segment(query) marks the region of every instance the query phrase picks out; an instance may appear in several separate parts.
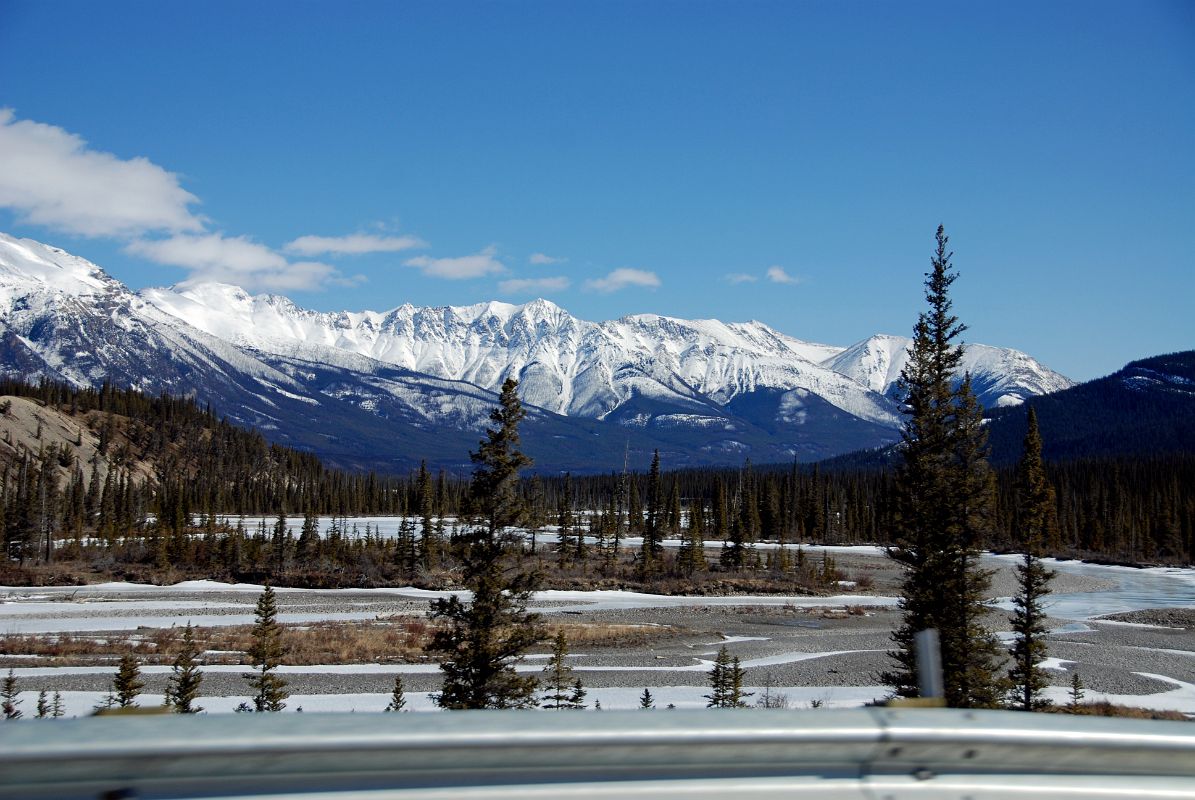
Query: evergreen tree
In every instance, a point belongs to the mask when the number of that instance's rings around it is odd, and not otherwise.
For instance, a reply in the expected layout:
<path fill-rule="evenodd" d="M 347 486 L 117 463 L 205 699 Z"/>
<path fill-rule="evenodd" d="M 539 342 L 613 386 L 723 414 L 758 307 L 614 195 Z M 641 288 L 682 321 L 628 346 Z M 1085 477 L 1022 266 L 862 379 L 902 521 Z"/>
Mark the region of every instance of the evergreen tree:
<path fill-rule="evenodd" d="M 421 461 L 417 482 L 419 513 L 421 521 L 420 550 L 420 559 L 424 569 L 431 570 L 439 566 L 442 555 L 442 544 L 433 521 L 434 509 L 434 496 L 431 478 L 426 466 L 426 461 Z"/>
<path fill-rule="evenodd" d="M 563 567 L 574 554 L 577 549 L 573 542 L 574 530 L 573 497 L 573 490 L 571 474 L 566 473 L 558 498 L 557 509 L 557 520 L 558 532 L 557 551 L 559 564 Z M 578 540 L 583 539 L 582 533 L 577 532 L 576 536 Z"/>
<path fill-rule="evenodd" d="M 243 675 L 248 681 L 253 692 L 253 712 L 281 712 L 285 707 L 284 701 L 289 695 L 286 689 L 287 682 L 276 673 L 283 655 L 281 636 L 282 631 L 277 622 L 277 606 L 275 593 L 271 586 L 266 585 L 256 604 L 254 627 L 252 631 L 252 643 L 247 653 L 256 672 Z"/>
<path fill-rule="evenodd" d="M 116 707 L 124 709 L 137 707 L 136 699 L 145 685 L 141 678 L 139 663 L 134 655 L 126 653 L 122 656 L 113 682 L 112 689 Z"/>
<path fill-rule="evenodd" d="M 684 575 L 691 576 L 695 573 L 708 569 L 704 551 L 703 520 L 704 512 L 703 501 L 696 497 L 690 506 L 688 525 L 683 531 L 677 559 L 679 568 Z"/>
<path fill-rule="evenodd" d="M 319 547 L 318 519 L 313 508 L 309 505 L 304 517 L 304 521 L 297 544 L 297 558 L 301 564 L 308 565 L 318 555 Z"/>
<path fill-rule="evenodd" d="M 407 703 L 405 696 L 403 681 L 400 674 L 395 676 L 395 679 L 390 702 L 384 710 L 386 712 L 401 712 L 405 710 Z"/>
<path fill-rule="evenodd" d="M 726 646 L 722 646 L 708 675 L 711 693 L 705 696 L 708 701 L 707 707 L 720 708 L 738 708 L 747 706 L 744 699 L 752 694 L 743 691 L 744 671 L 738 658 L 731 656 Z"/>
<path fill-rule="evenodd" d="M 648 488 L 646 514 L 646 520 L 644 524 L 640 558 L 640 570 L 645 575 L 650 575 L 657 571 L 663 554 L 663 530 L 665 523 L 665 513 L 663 506 L 659 453 L 657 449 L 653 455 L 648 478 Z"/>
<path fill-rule="evenodd" d="M 562 631 L 557 633 L 553 643 L 553 654 L 544 669 L 544 677 L 542 683 L 544 687 L 544 694 L 541 700 L 542 707 L 556 710 L 585 708 L 581 700 L 585 694 L 579 679 L 575 677 L 572 667 L 567 664 L 567 641 Z"/>
<path fill-rule="evenodd" d="M 640 697 L 640 709 L 653 709 L 656 707 L 654 698 L 647 687 L 645 687 Z"/>
<path fill-rule="evenodd" d="M 938 227 L 936 249 L 924 287 L 929 310 L 920 315 L 900 382 L 907 417 L 902 433 L 902 459 L 895 478 L 894 543 L 888 554 L 904 568 L 901 598 L 902 624 L 893 635 L 895 668 L 884 677 L 900 696 L 915 696 L 918 690 L 914 637 L 921 630 L 932 628 L 939 630 L 946 703 L 953 707 L 993 706 L 1000 686 L 995 665 L 996 642 L 980 623 L 989 576 L 978 568 L 977 549 L 990 510 L 992 482 L 986 463 L 986 444 L 980 410 L 967 380 L 955 391 L 954 375 L 961 362 L 963 349 L 953 343 L 966 329 L 951 312 L 949 289 L 958 276 L 952 270 L 944 228 Z"/>
<path fill-rule="evenodd" d="M 1004 656 L 1001 644 L 983 623 L 992 572 L 979 567 L 980 549 L 992 530 L 995 499 L 995 478 L 987 460 L 989 449 L 983 409 L 973 392 L 970 375 L 966 373 L 955 393 L 956 408 L 953 453 L 957 474 L 957 493 L 956 574 L 961 578 L 953 626 L 939 632 L 953 638 L 942 650 L 955 654 L 957 665 L 955 695 L 958 703 L 973 707 L 993 708 L 1002 706 L 1007 689 L 1006 677 L 997 669 Z"/>
<path fill-rule="evenodd" d="M 522 708 L 535 705 L 536 678 L 517 674 L 514 668 L 527 649 L 543 638 L 538 617 L 525 609 L 538 580 L 534 574 L 516 571 L 509 575 L 504 559 L 509 545 L 516 543 L 510 529 L 524 521 L 525 507 L 518 490 L 518 471 L 532 462 L 519 449 L 518 425 L 526 415 L 517 395 L 517 382 L 510 378 L 503 383 L 498 406 L 489 416 L 495 427 L 488 429 L 478 451 L 470 455 L 476 466 L 471 487 L 476 521 L 471 525 L 463 561 L 463 582 L 473 595 L 471 603 L 464 604 L 458 595 L 432 601 L 431 617 L 447 623 L 434 634 L 427 650 L 440 656 L 444 682 L 435 702 L 445 709 Z"/>
<path fill-rule="evenodd" d="M 36 713 L 36 718 L 47 718 L 50 714 L 51 708 L 47 690 L 40 690 L 37 698 Z"/>
<path fill-rule="evenodd" d="M 672 536 L 676 535 L 680 532 L 682 517 L 682 509 L 679 483 L 675 478 L 671 482 L 667 512 L 667 533 Z"/>
<path fill-rule="evenodd" d="M 714 538 L 725 541 L 729 534 L 728 525 L 729 514 L 728 509 L 727 490 L 725 480 L 720 478 L 716 483 L 713 504 L 713 530 Z"/>
<path fill-rule="evenodd" d="M 5 720 L 15 720 L 20 718 L 24 715 L 17 707 L 22 701 L 18 698 L 20 693 L 14 671 L 11 667 L 0 686 L 0 712 Z"/>
<path fill-rule="evenodd" d="M 584 699 L 587 694 L 580 679 L 576 678 L 573 683 L 572 690 L 568 698 L 569 706 L 575 709 L 585 709 Z"/>
<path fill-rule="evenodd" d="M 183 633 L 181 647 L 172 664 L 172 673 L 167 685 L 166 694 L 166 705 L 178 713 L 198 713 L 204 709 L 194 704 L 203 678 L 198 659 L 200 651 L 194 639 L 193 628 L 188 621 Z"/>
<path fill-rule="evenodd" d="M 1067 707 L 1067 711 L 1073 714 L 1079 712 L 1083 700 L 1085 696 L 1085 687 L 1078 672 L 1074 672 L 1072 675 L 1069 701 Z"/>
<path fill-rule="evenodd" d="M 754 693 L 744 691 L 743 683 L 745 675 L 745 671 L 741 666 L 740 658 L 736 656 L 732 658 L 729 672 L 730 682 L 729 707 L 740 708 L 747 707 L 746 698 L 752 696 Z"/>
<path fill-rule="evenodd" d="M 1043 565 L 1041 558 L 1042 549 L 1056 534 L 1055 499 L 1053 489 L 1046 476 L 1041 454 L 1042 443 L 1035 411 L 1030 407 L 1022 457 L 1017 470 L 1016 491 L 1019 546 L 1023 549 L 1023 559 L 1017 568 L 1018 593 L 1014 599 L 1012 626 L 1014 637 L 1011 649 L 1012 667 L 1007 676 L 1012 685 L 1011 704 L 1016 709 L 1028 711 L 1042 710 L 1051 703 L 1041 695 L 1049 683 L 1041 662 L 1047 657 L 1046 616 L 1041 602 L 1049 592 L 1049 583 L 1054 574 Z"/>
<path fill-rule="evenodd" d="M 409 578 L 414 576 L 419 560 L 418 556 L 419 548 L 415 533 L 415 527 L 413 521 L 409 518 L 404 516 L 400 522 L 395 541 L 395 562 L 403 576 Z"/>
<path fill-rule="evenodd" d="M 53 718 L 60 718 L 64 716 L 65 710 L 63 700 L 60 692 L 55 690 L 50 710 L 50 716 Z"/>

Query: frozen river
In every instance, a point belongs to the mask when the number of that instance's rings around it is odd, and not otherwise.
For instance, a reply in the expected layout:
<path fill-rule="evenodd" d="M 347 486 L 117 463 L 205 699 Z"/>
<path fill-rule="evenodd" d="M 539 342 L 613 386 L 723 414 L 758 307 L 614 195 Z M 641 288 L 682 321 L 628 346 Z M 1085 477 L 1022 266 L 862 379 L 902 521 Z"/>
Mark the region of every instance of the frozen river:
<path fill-rule="evenodd" d="M 873 677 L 884 666 L 889 632 L 896 619 L 895 597 L 847 593 L 826 597 L 790 596 L 666 596 L 624 591 L 542 591 L 531 604 L 553 620 L 666 624 L 715 632 L 635 650 L 603 650 L 571 656 L 572 663 L 603 708 L 635 707 L 641 687 L 650 687 L 660 705 L 703 706 L 704 674 L 722 642 L 740 657 L 759 696 L 762 679 L 796 705 L 855 706 L 883 696 Z M 1050 561 L 1053 570 L 1085 580 L 1059 581 L 1070 588 L 1090 584 L 1096 589 L 1052 594 L 1047 602 L 1049 616 L 1060 622 L 1050 640 L 1051 667 L 1062 680 L 1072 668 L 1093 688 L 1087 698 L 1195 712 L 1195 631 L 1097 621 L 1104 614 L 1155 608 L 1195 608 L 1195 570 L 1163 568 L 1144 569 Z M 260 585 L 191 581 L 165 587 L 120 583 L 48 588 L 0 587 L 0 633 L 100 633 L 185 625 L 212 626 L 249 624 Z M 296 695 L 291 704 L 309 710 L 379 710 L 386 704 L 386 685 L 400 672 L 410 678 L 410 702 L 415 709 L 428 708 L 438 671 L 433 663 L 296 666 L 285 669 Z M 449 593 L 401 588 L 366 590 L 320 590 L 280 589 L 280 621 L 363 620 L 424 614 L 429 600 Z M 14 671 L 23 686 L 36 688 L 47 680 L 64 691 L 71 713 L 84 713 L 101 695 L 110 667 L 19 667 Z M 240 701 L 242 666 L 208 667 L 208 710 L 229 711 Z M 830 547 L 830 553 L 882 559 L 879 548 Z M 151 692 L 165 679 L 165 667 L 146 668 Z M 371 518 L 370 530 L 398 529 L 396 518 Z M 988 566 L 1008 568 L 1015 556 L 986 556 Z M 1065 700 L 1066 690 L 1059 684 L 1048 690 L 1058 700 Z M 529 659 L 521 669 L 536 672 L 543 659 Z M 806 548 L 815 558 L 823 548 Z M 357 520 L 362 535 L 367 520 Z M 837 608 L 838 618 L 825 617 Z"/>

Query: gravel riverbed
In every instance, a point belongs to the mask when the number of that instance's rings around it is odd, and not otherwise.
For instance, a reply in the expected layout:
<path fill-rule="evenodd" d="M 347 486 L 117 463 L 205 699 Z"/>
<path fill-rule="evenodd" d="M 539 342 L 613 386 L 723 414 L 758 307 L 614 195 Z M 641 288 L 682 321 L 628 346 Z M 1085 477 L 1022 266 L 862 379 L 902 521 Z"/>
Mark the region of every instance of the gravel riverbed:
<path fill-rule="evenodd" d="M 641 607 L 617 607 L 617 603 L 581 597 L 535 601 L 547 620 L 573 624 L 659 626 L 668 633 L 633 646 L 575 644 L 569 661 L 588 688 L 705 687 L 710 663 L 723 643 L 742 662 L 749 687 L 873 687 L 877 698 L 885 695 L 879 676 L 892 665 L 887 654 L 900 613 L 893 607 L 846 600 L 787 604 L 775 598 L 695 598 L 652 605 L 650 600 L 635 599 Z M 1188 609 L 1143 609 L 1099 619 L 1050 619 L 1051 684 L 1063 688 L 1077 671 L 1090 694 L 1147 695 L 1175 689 L 1167 679 L 1195 684 L 1195 611 Z M 140 627 L 251 623 L 257 593 L 250 588 L 100 587 L 77 589 L 0 589 L 0 633 L 16 632 L 22 625 L 54 630 L 82 630 L 93 636 L 128 636 Z M 282 591 L 278 591 L 280 618 L 293 624 L 329 619 L 366 620 L 424 616 L 429 606 L 425 595 L 380 591 Z M 434 662 L 409 665 L 346 665 L 292 669 L 284 675 L 295 695 L 386 694 L 400 670 L 408 692 L 434 692 L 440 683 Z M 112 671 L 99 667 L 82 670 L 21 668 L 19 659 L 10 659 L 25 690 L 100 692 L 107 689 Z M 872 594 L 893 595 L 898 574 L 890 562 L 880 556 L 834 553 L 839 567 L 853 580 L 866 576 Z M 231 697 L 248 694 L 242 668 L 207 669 L 202 694 Z M 1116 578 L 1058 572 L 1052 588 L 1059 594 L 1099 593 L 1116 587 Z M 994 557 L 984 561 L 993 570 L 992 597 L 1006 597 L 1015 593 L 1014 560 Z M 1008 611 L 992 609 L 985 624 L 996 633 L 1010 631 Z M 167 677 L 163 671 L 146 671 L 146 693 L 161 694 Z M 524 670 L 539 671 L 549 649 L 544 645 L 523 663 Z"/>

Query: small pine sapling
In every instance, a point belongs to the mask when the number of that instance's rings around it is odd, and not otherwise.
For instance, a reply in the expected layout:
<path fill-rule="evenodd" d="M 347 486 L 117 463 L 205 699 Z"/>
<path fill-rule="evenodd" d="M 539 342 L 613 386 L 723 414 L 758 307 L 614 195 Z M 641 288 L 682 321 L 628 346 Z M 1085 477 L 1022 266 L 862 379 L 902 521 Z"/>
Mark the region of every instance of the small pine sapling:
<path fill-rule="evenodd" d="M 193 629 L 189 622 L 183 632 L 181 648 L 172 665 L 172 672 L 166 691 L 166 705 L 178 713 L 197 713 L 204 710 L 195 703 L 203 676 L 198 663 L 199 650 L 194 639 Z"/>
<path fill-rule="evenodd" d="M 1067 707 L 1068 712 L 1073 714 L 1079 712 L 1083 700 L 1085 696 L 1085 687 L 1078 672 L 1074 672 L 1071 679 L 1070 698 Z"/>
<path fill-rule="evenodd" d="M 0 712 L 5 720 L 14 720 L 19 719 L 24 715 L 17 707 L 22 702 L 19 698 L 19 690 L 14 671 L 10 668 L 6 677 L 0 686 Z"/>
<path fill-rule="evenodd" d="M 115 706 L 123 709 L 139 707 L 136 700 L 145 684 L 141 679 L 139 664 L 135 656 L 126 653 L 121 659 L 112 687 L 112 693 L 115 702 Z"/>
<path fill-rule="evenodd" d="M 384 710 L 386 712 L 401 712 L 406 709 L 407 703 L 405 698 L 404 687 L 401 675 L 396 675 L 392 691 L 392 695 L 389 703 Z"/>

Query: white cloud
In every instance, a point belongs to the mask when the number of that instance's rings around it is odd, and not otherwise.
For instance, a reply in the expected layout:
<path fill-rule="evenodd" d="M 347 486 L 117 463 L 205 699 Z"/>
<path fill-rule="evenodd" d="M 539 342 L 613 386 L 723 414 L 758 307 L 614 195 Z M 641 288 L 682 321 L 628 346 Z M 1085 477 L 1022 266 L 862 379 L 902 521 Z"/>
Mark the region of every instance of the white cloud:
<path fill-rule="evenodd" d="M 339 255 L 350 255 L 383 252 L 395 252 L 427 246 L 425 242 L 413 236 L 383 236 L 359 233 L 340 237 L 329 237 L 310 235 L 300 237 L 283 246 L 285 251 L 307 256 L 326 254 Z"/>
<path fill-rule="evenodd" d="M 782 268 L 778 266 L 771 266 L 766 272 L 766 276 L 770 282 L 781 284 L 795 284 L 799 283 L 799 279 L 790 275 Z"/>
<path fill-rule="evenodd" d="M 187 281 L 218 281 L 236 285 L 251 291 L 261 290 L 280 291 L 317 289 L 329 283 L 350 285 L 360 281 L 360 276 L 345 278 L 332 266 L 318 262 L 291 262 L 270 248 L 245 237 L 227 237 L 221 234 L 181 235 L 159 240 L 136 240 L 125 247 L 126 251 L 161 264 L 185 268 L 191 272 Z"/>
<path fill-rule="evenodd" d="M 550 265 L 559 264 L 567 262 L 568 258 L 559 258 L 536 252 L 529 257 L 529 263 L 533 265 Z"/>
<path fill-rule="evenodd" d="M 3 107 L 0 111 L 0 206 L 15 210 L 24 222 L 84 236 L 132 237 L 155 231 L 174 233 L 202 231 L 204 222 L 189 209 L 199 199 L 180 187 L 178 176 L 141 157 L 124 160 L 111 153 L 90 149 L 84 139 L 59 127 L 26 120 L 16 120 L 14 110 Z"/>
<path fill-rule="evenodd" d="M 732 273 L 724 276 L 724 279 L 731 284 L 752 283 L 759 281 L 757 277 L 746 273 Z"/>
<path fill-rule="evenodd" d="M 426 276 L 457 280 L 481 277 L 488 274 L 505 272 L 506 268 L 496 257 L 496 248 L 492 245 L 473 255 L 453 258 L 433 258 L 426 256 L 415 257 L 404 262 L 407 266 L 419 268 Z"/>
<path fill-rule="evenodd" d="M 662 285 L 659 278 L 654 272 L 628 268 L 620 268 L 614 270 L 604 277 L 586 281 L 585 286 L 589 289 L 602 292 L 612 292 L 633 286 L 652 288 Z"/>
<path fill-rule="evenodd" d="M 522 294 L 559 291 L 567 289 L 571 284 L 567 277 L 559 276 L 553 277 L 505 280 L 499 283 L 499 291 L 504 294 Z"/>
<path fill-rule="evenodd" d="M 286 259 L 268 247 L 243 237 L 226 237 L 220 234 L 182 235 L 160 240 L 137 240 L 125 247 L 128 252 L 145 257 L 158 263 L 181 267 L 196 271 L 219 271 L 242 272 L 276 269 L 286 266 Z"/>

